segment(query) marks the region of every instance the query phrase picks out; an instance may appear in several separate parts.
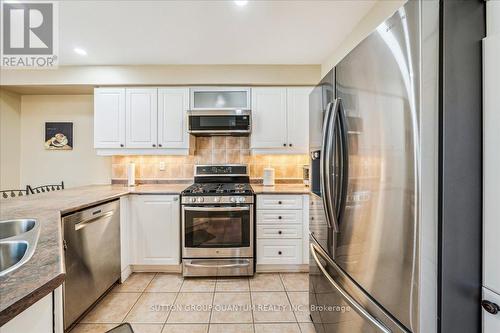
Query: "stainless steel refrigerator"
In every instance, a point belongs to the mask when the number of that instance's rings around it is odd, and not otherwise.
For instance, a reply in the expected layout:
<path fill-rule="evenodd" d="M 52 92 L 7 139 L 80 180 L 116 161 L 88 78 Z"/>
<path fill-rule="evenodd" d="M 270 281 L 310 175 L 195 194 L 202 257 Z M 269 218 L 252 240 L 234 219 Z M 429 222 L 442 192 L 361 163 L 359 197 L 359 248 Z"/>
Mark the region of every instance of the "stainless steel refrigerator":
<path fill-rule="evenodd" d="M 440 185 L 440 97 L 442 92 L 440 80 L 442 62 L 440 17 L 440 3 L 436 1 L 409 1 L 352 50 L 316 87 L 310 95 L 310 144 L 311 166 L 310 249 L 310 294 L 311 318 L 318 333 L 399 332 L 437 333 L 441 314 L 440 255 Z"/>

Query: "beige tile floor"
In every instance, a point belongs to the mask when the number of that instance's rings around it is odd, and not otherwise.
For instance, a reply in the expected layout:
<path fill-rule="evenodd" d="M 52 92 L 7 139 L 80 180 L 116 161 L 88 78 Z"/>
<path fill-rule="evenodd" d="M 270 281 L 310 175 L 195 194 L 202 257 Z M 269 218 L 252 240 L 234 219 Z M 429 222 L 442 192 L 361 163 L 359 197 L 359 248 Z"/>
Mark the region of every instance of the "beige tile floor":
<path fill-rule="evenodd" d="M 176 274 L 152 273 L 134 273 L 125 283 L 118 285 L 85 316 L 70 333 L 100 333 L 105 332 L 123 322 L 129 322 L 137 333 L 315 333 L 314 328 L 309 318 L 308 305 L 308 273 L 257 274 L 250 278 L 184 278 Z"/>

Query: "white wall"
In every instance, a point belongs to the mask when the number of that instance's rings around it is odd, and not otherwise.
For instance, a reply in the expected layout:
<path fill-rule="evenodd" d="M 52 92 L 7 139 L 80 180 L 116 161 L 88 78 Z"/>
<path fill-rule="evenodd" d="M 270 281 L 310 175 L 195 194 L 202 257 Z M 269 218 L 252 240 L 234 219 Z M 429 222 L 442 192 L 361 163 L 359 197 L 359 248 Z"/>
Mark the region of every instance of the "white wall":
<path fill-rule="evenodd" d="M 321 78 L 340 61 L 346 55 L 367 36 L 376 29 L 376 27 L 386 19 L 396 12 L 407 0 L 381 0 L 375 4 L 370 11 L 358 24 L 344 41 L 340 45 L 337 49 L 322 62 L 321 69 Z"/>
<path fill-rule="evenodd" d="M 500 1 L 496 0 L 497 1 L 489 1 L 486 3 L 487 9 L 486 16 L 487 14 L 487 36 L 491 36 L 493 35 L 500 34 Z"/>
<path fill-rule="evenodd" d="M 75 95 L 43 96 L 27 95 L 21 97 L 21 176 L 20 181 L 21 185 L 29 184 L 36 185 L 59 183 L 62 179 L 67 187 L 71 187 L 92 184 L 99 184 L 110 183 L 111 175 L 111 158 L 97 156 L 93 148 L 93 95 Z M 73 122 L 73 150 L 67 151 L 52 151 L 44 149 L 45 129 L 45 123 L 53 121 Z"/>
<path fill-rule="evenodd" d="M 19 185 L 20 181 L 20 135 L 21 113 L 21 98 L 19 95 L 0 89 L 0 189 L 20 189 Z"/>

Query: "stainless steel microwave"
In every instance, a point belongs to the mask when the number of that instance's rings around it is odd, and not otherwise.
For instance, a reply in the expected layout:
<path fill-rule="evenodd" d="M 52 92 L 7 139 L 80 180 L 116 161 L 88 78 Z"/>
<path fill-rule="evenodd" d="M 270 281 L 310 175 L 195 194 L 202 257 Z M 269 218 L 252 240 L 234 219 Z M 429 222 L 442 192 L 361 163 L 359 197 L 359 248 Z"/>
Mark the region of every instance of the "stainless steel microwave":
<path fill-rule="evenodd" d="M 200 111 L 191 111 L 188 112 L 188 119 L 189 133 L 198 136 L 208 136 L 225 135 L 244 136 L 249 135 L 251 131 L 251 110 L 222 110 Z"/>

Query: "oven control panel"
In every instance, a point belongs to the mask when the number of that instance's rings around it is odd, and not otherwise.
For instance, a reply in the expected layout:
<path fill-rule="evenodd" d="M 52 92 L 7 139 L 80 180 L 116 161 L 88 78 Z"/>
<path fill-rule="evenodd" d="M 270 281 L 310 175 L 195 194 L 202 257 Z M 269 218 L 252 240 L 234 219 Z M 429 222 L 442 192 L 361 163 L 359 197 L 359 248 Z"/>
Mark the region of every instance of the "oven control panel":
<path fill-rule="evenodd" d="M 253 204 L 254 200 L 253 196 L 182 196 L 182 204 L 208 204 L 212 205 L 223 204 Z"/>

